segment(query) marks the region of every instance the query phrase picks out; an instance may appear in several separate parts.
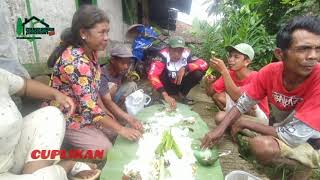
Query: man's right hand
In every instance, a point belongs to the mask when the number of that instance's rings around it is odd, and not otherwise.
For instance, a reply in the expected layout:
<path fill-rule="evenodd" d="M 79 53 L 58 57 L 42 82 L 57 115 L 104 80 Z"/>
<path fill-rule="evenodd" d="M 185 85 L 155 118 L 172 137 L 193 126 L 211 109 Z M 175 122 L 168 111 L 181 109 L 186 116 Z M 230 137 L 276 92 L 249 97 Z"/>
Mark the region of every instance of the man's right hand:
<path fill-rule="evenodd" d="M 176 109 L 176 100 L 170 96 L 168 95 L 164 95 L 166 96 L 163 96 L 165 101 L 169 104 L 171 109 L 173 110 Z"/>
<path fill-rule="evenodd" d="M 221 74 L 228 73 L 228 70 L 223 60 L 216 58 L 212 58 L 214 59 L 210 59 L 210 63 L 209 63 L 211 67 L 218 71 Z"/>
<path fill-rule="evenodd" d="M 218 127 L 213 130 L 212 130 L 206 134 L 204 138 L 202 139 L 201 144 L 201 148 L 205 149 L 206 148 L 212 148 L 213 145 L 217 144 L 217 143 L 222 137 L 224 133 L 225 129 L 221 128 L 221 126 L 218 126 Z"/>
<path fill-rule="evenodd" d="M 140 131 L 137 130 L 132 128 L 122 127 L 118 133 L 118 134 L 127 139 L 131 141 L 135 141 L 139 139 L 140 138 L 142 134 L 141 135 Z"/>

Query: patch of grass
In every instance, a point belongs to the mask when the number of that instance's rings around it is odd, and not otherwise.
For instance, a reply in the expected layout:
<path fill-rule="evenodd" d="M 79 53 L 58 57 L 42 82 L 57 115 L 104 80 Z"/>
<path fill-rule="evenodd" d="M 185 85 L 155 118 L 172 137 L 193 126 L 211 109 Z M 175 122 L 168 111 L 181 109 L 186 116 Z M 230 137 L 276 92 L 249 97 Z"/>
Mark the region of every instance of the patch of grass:
<path fill-rule="evenodd" d="M 218 107 L 218 105 L 217 107 L 214 103 L 212 106 L 206 106 L 206 109 L 209 111 L 215 112 L 219 112 L 220 111 Z"/>

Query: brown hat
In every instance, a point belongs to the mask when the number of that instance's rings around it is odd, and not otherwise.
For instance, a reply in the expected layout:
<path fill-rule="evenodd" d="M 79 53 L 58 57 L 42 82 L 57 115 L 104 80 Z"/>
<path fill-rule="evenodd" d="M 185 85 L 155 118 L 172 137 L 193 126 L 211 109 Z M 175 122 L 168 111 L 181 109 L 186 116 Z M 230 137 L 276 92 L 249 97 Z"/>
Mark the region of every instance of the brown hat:
<path fill-rule="evenodd" d="M 122 44 L 123 45 L 118 45 L 112 48 L 111 47 L 110 55 L 115 57 L 126 58 L 136 58 L 132 53 L 131 49 L 126 46 Z"/>

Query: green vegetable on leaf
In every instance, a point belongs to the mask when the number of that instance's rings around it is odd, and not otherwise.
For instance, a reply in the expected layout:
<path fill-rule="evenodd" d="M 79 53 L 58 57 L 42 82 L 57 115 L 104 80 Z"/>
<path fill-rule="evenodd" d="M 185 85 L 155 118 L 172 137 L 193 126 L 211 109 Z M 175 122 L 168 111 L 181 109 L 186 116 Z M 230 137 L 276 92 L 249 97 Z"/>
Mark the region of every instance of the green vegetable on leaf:
<path fill-rule="evenodd" d="M 182 157 L 182 154 L 179 148 L 172 135 L 170 131 L 165 131 L 162 136 L 162 138 L 160 143 L 156 149 L 155 152 L 157 155 L 163 156 L 165 152 L 167 152 L 169 150 L 173 150 L 179 159 L 183 158 Z"/>
<path fill-rule="evenodd" d="M 183 158 L 182 157 L 182 154 L 178 146 L 174 140 L 173 142 L 173 149 L 179 159 Z"/>
<path fill-rule="evenodd" d="M 212 74 L 214 70 L 213 68 L 209 67 L 205 74 L 205 78 L 206 77 Z M 216 51 L 211 51 L 211 58 L 214 58 L 216 53 L 214 52 Z"/>
<path fill-rule="evenodd" d="M 206 77 L 212 74 L 214 70 L 213 68 L 209 67 L 205 74 L 205 78 Z"/>
<path fill-rule="evenodd" d="M 160 160 L 159 167 L 160 165 L 159 172 L 159 176 L 158 180 L 164 180 L 165 178 L 165 167 L 164 163 L 165 165 L 164 160 L 163 158 L 160 158 Z"/>

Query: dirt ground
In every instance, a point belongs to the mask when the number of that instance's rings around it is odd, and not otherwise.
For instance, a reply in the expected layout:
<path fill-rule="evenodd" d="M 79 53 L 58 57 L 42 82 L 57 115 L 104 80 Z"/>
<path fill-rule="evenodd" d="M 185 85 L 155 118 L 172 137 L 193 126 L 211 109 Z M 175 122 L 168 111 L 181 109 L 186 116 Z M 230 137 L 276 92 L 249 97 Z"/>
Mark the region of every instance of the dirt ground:
<path fill-rule="evenodd" d="M 237 145 L 233 143 L 230 135 L 224 135 L 224 137 L 223 138 L 218 146 L 219 151 L 222 152 L 229 150 L 231 151 L 231 155 L 221 157 L 220 160 L 221 165 L 223 172 L 224 175 L 226 175 L 232 171 L 237 170 L 239 170 L 247 172 L 263 179 L 269 179 L 263 175 L 256 172 L 252 164 L 251 164 L 239 157 L 238 149 Z M 208 109 L 214 105 L 211 103 L 203 102 L 199 102 L 194 105 L 192 109 L 200 115 L 203 120 L 207 122 L 210 128 L 214 128 L 216 126 L 213 120 L 214 113 L 212 109 Z"/>
<path fill-rule="evenodd" d="M 218 148 L 220 152 L 224 152 L 230 150 L 231 154 L 230 155 L 221 157 L 220 160 L 221 165 L 223 172 L 224 175 L 226 175 L 232 171 L 237 170 L 245 171 L 263 179 L 269 179 L 264 175 L 257 173 L 252 164 L 249 163 L 241 158 L 240 157 L 238 152 L 238 148 L 236 144 L 232 142 L 231 136 L 226 134 L 223 138 L 218 146 Z M 199 114 L 203 120 L 207 122 L 210 128 L 214 128 L 216 126 L 213 120 L 214 113 L 212 109 L 208 108 L 214 105 L 212 103 L 202 102 L 198 102 L 198 103 L 194 105 L 192 109 Z"/>
<path fill-rule="evenodd" d="M 226 134 L 223 138 L 218 146 L 219 151 L 222 152 L 229 150 L 231 151 L 231 154 L 220 158 L 220 161 L 224 176 L 232 171 L 237 170 L 245 171 L 258 177 L 262 179 L 269 179 L 262 174 L 260 174 L 254 169 L 253 165 L 239 157 L 238 148 L 236 144 L 232 142 L 232 139 L 230 135 Z M 205 94 L 205 90 L 199 85 L 190 91 L 189 96 L 193 98 L 197 103 L 192 107 L 193 111 L 197 112 L 201 117 L 207 123 L 210 128 L 214 128 L 216 125 L 213 118 L 215 113 L 214 107 L 216 107 L 210 98 Z"/>

